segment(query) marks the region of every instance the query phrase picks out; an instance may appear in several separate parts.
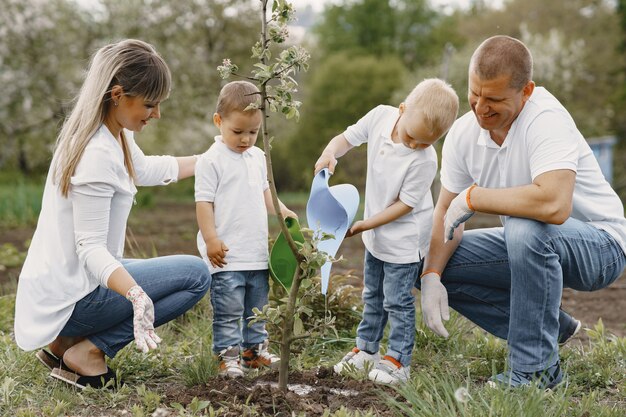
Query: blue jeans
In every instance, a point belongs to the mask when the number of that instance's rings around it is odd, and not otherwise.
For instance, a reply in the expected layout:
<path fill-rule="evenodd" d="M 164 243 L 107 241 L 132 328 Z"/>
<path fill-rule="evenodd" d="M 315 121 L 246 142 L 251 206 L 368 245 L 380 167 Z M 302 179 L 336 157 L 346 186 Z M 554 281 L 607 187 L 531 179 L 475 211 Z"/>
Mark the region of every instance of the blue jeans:
<path fill-rule="evenodd" d="M 594 291 L 608 286 L 620 276 L 626 264 L 626 257 L 620 246 L 608 233 L 578 220 L 571 218 L 561 225 L 553 225 L 523 218 L 508 218 L 504 227 L 466 231 L 458 248 L 449 261 L 442 275 L 442 281 L 448 292 L 450 306 L 485 330 L 508 341 L 510 368 L 524 372 L 531 372 L 546 369 L 558 360 L 559 309 L 564 286 L 580 291 Z"/>
<path fill-rule="evenodd" d="M 388 349 L 386 355 L 393 357 L 404 366 L 409 366 L 415 339 L 415 314 L 414 297 L 412 293 L 418 274 L 421 262 L 402 264 L 390 263 L 379 260 L 366 250 L 365 255 L 363 300 L 364 304 L 363 317 L 358 327 L 356 342 L 357 348 L 370 352 L 378 352 L 380 342 L 382 338 L 387 321 L 391 324 L 388 339 Z"/>
<path fill-rule="evenodd" d="M 245 349 L 262 343 L 268 338 L 265 329 L 265 322 L 259 321 L 250 325 L 250 321 L 254 318 L 253 308 L 262 309 L 268 303 L 269 281 L 268 270 L 253 270 L 251 271 L 224 271 L 213 274 L 213 279 L 211 287 L 211 300 L 213 308 L 213 352 L 218 353 L 227 348 L 241 345 Z M 243 326 L 240 324 L 243 319 Z"/>
<path fill-rule="evenodd" d="M 209 288 L 211 279 L 207 266 L 200 258 L 187 255 L 176 255 L 147 259 L 122 260 L 123 266 L 152 300 L 155 308 L 155 328 L 183 314 L 201 300 Z M 133 305 L 123 296 L 105 287 L 98 287 L 77 303 L 69 320 L 61 332 L 59 336 L 84 336 L 111 358 L 128 343 L 134 340 L 133 325 Z"/>

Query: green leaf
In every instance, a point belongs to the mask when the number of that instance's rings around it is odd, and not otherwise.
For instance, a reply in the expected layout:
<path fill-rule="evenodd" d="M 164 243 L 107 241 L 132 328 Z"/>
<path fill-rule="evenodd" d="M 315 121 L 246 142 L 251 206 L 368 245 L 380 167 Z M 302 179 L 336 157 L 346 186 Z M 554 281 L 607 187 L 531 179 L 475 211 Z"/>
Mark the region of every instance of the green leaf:
<path fill-rule="evenodd" d="M 294 326 L 293 331 L 295 336 L 299 336 L 300 335 L 304 332 L 304 328 L 302 320 L 298 317 L 295 317 L 294 320 Z"/>

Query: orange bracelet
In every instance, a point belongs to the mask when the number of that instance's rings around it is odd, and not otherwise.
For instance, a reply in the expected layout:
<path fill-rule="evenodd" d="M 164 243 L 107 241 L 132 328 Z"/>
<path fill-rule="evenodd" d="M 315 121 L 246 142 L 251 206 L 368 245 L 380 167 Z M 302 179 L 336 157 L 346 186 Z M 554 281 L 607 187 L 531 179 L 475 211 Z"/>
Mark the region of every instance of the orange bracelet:
<path fill-rule="evenodd" d="M 420 279 L 426 275 L 427 274 L 432 273 L 436 273 L 441 279 L 441 275 L 438 271 L 431 269 L 427 269 L 429 270 L 423 271 L 424 272 L 420 275 Z"/>
<path fill-rule="evenodd" d="M 475 211 L 471 203 L 470 194 L 472 190 L 476 187 L 477 187 L 477 184 L 473 184 L 468 190 L 466 196 L 466 203 L 467 205 L 470 210 Z"/>

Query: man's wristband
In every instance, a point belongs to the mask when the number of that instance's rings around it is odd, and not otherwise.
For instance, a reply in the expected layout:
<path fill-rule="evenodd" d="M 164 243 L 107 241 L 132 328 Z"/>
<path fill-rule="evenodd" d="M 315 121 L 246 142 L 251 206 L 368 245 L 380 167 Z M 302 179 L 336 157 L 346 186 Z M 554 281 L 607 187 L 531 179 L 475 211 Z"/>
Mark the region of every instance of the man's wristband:
<path fill-rule="evenodd" d="M 437 274 L 441 279 L 441 274 L 437 271 L 435 270 L 429 269 L 425 271 L 420 275 L 420 279 L 424 277 L 426 275 L 430 273 L 434 273 Z"/>
<path fill-rule="evenodd" d="M 476 187 L 477 187 L 477 184 L 473 184 L 468 190 L 466 194 L 466 203 L 469 209 L 473 211 L 475 211 L 471 203 L 471 199 L 470 196 L 472 190 Z"/>

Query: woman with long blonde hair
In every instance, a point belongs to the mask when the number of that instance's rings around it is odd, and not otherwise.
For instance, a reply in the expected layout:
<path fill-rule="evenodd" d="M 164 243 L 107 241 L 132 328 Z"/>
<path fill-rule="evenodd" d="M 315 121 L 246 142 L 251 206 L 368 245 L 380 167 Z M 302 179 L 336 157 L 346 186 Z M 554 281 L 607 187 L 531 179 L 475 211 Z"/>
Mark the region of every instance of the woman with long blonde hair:
<path fill-rule="evenodd" d="M 59 133 L 44 191 L 41 213 L 19 280 L 16 299 L 15 336 L 17 344 L 24 350 L 35 350 L 48 344 L 48 349 L 40 349 L 35 356 L 52 370 L 50 375 L 83 389 L 87 385 L 98 387 L 115 385 L 115 373 L 106 365 L 105 356 L 112 357 L 134 339 L 138 348 L 145 352 L 156 348 L 160 340 L 153 329 L 186 312 L 203 297 L 210 285 L 210 275 L 201 258 L 183 255 L 137 260 L 122 259 L 126 224 L 138 185 L 164 185 L 193 175 L 197 157 L 146 156 L 134 141 L 134 133 L 139 132 L 153 119 L 160 119 L 160 103 L 169 96 L 171 79 L 168 67 L 152 46 L 142 41 L 129 39 L 105 46 L 94 55 L 74 107 Z"/>

